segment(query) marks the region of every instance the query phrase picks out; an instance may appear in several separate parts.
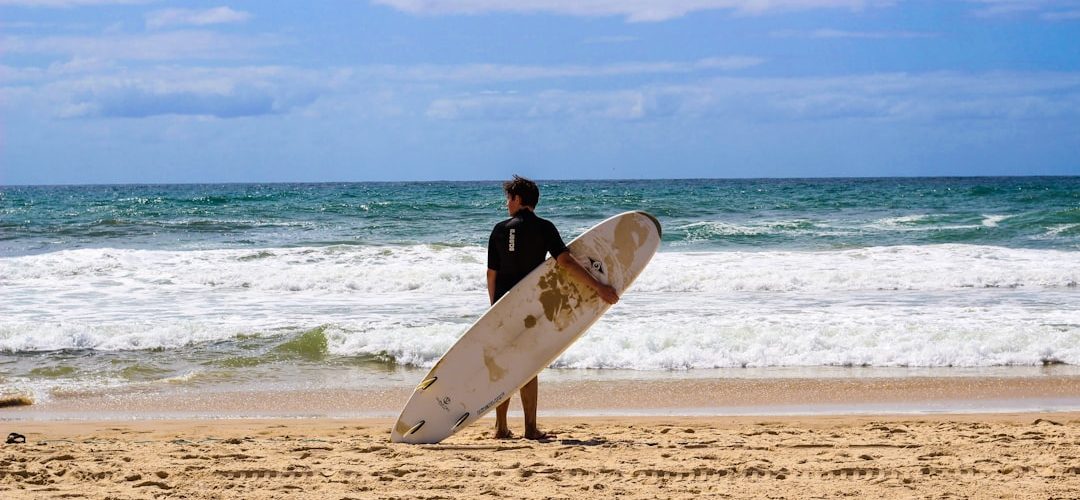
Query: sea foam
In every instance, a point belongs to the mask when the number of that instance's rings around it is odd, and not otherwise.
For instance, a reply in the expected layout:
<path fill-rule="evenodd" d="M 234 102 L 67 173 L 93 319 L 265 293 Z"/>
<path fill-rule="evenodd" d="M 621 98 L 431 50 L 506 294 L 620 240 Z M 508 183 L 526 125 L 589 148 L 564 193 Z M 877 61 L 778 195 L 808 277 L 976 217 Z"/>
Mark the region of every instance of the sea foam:
<path fill-rule="evenodd" d="M 819 251 L 693 252 L 661 251 L 619 304 L 554 364 L 559 367 L 661 370 L 750 366 L 985 366 L 1054 363 L 1080 364 L 1080 253 L 1061 251 L 948 244 Z M 429 366 L 487 309 L 484 248 L 468 246 L 408 245 L 346 246 L 180 251 L 150 250 L 82 249 L 0 259 L 0 350 L 10 353 L 76 349 L 115 351 L 154 349 L 203 349 L 211 359 L 216 345 L 243 337 L 268 338 L 322 327 L 330 355 L 375 356 L 406 365 Z"/>

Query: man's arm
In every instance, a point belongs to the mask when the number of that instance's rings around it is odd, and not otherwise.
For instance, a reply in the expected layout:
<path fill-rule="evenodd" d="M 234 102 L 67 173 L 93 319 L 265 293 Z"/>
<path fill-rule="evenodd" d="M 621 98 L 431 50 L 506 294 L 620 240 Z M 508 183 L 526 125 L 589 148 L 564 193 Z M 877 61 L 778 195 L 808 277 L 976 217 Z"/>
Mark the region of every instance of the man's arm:
<path fill-rule="evenodd" d="M 493 304 L 495 300 L 496 279 L 497 271 L 488 268 L 487 273 L 487 285 L 489 296 L 490 303 Z"/>
<path fill-rule="evenodd" d="M 580 282 L 595 290 L 602 300 L 609 304 L 614 304 L 618 302 L 619 298 L 616 291 L 612 286 L 603 284 L 597 280 L 575 260 L 568 249 L 560 253 L 556 259 L 558 264 L 566 268 L 571 276 L 575 278 Z M 489 281 L 493 281 L 492 272 L 493 271 L 489 271 Z"/>

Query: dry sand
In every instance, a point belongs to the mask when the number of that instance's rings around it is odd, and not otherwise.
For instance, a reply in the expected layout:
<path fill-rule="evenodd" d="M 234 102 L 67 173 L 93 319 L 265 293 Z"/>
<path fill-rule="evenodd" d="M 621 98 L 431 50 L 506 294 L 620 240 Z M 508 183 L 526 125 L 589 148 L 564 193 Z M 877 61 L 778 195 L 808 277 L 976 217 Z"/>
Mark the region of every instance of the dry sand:
<path fill-rule="evenodd" d="M 1080 413 L 843 417 L 677 417 L 545 418 L 540 422 L 559 436 L 548 442 L 490 439 L 492 420 L 486 419 L 437 446 L 394 445 L 388 442 L 389 419 L 171 420 L 82 422 L 0 421 L 0 431 L 25 433 L 27 444 L 0 445 L 0 498 L 327 498 L 842 498 L 1080 498 Z"/>

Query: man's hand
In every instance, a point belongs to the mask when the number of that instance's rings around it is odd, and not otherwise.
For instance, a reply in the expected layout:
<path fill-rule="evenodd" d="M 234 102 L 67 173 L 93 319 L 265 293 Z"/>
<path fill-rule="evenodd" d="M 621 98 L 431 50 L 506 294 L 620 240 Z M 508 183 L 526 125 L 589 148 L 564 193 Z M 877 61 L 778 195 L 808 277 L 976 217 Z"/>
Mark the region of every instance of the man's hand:
<path fill-rule="evenodd" d="M 561 253 L 556 259 L 557 263 L 568 269 L 570 275 L 587 285 L 595 290 L 600 298 L 607 303 L 612 305 L 618 302 L 619 298 L 616 291 L 612 286 L 604 284 L 599 281 L 573 258 L 570 251 L 568 250 Z"/>
<path fill-rule="evenodd" d="M 616 304 L 619 300 L 616 290 L 612 286 L 608 285 L 600 284 L 600 287 L 596 289 L 597 292 L 601 299 L 607 303 L 612 305 Z"/>

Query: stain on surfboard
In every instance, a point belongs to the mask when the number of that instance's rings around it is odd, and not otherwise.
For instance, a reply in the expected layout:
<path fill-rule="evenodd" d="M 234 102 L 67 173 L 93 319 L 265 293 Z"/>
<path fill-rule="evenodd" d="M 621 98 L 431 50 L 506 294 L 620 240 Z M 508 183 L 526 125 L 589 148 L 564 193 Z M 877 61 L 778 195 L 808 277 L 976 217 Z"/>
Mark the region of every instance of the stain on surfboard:
<path fill-rule="evenodd" d="M 539 285 L 541 292 L 539 298 L 544 310 L 545 317 L 554 324 L 558 330 L 562 330 L 572 323 L 576 316 L 575 308 L 582 302 L 581 291 L 568 280 L 565 271 L 558 267 L 554 267 L 539 279 Z"/>
<path fill-rule="evenodd" d="M 620 219 L 615 229 L 614 233 L 616 256 L 623 269 L 629 269 L 633 264 L 639 245 L 648 238 L 649 228 L 640 217 L 625 217 Z"/>
<path fill-rule="evenodd" d="M 505 374 L 506 370 L 495 362 L 494 358 L 497 353 L 492 349 L 488 347 L 484 347 L 484 362 L 489 374 L 489 381 L 494 382 L 500 380 Z"/>

